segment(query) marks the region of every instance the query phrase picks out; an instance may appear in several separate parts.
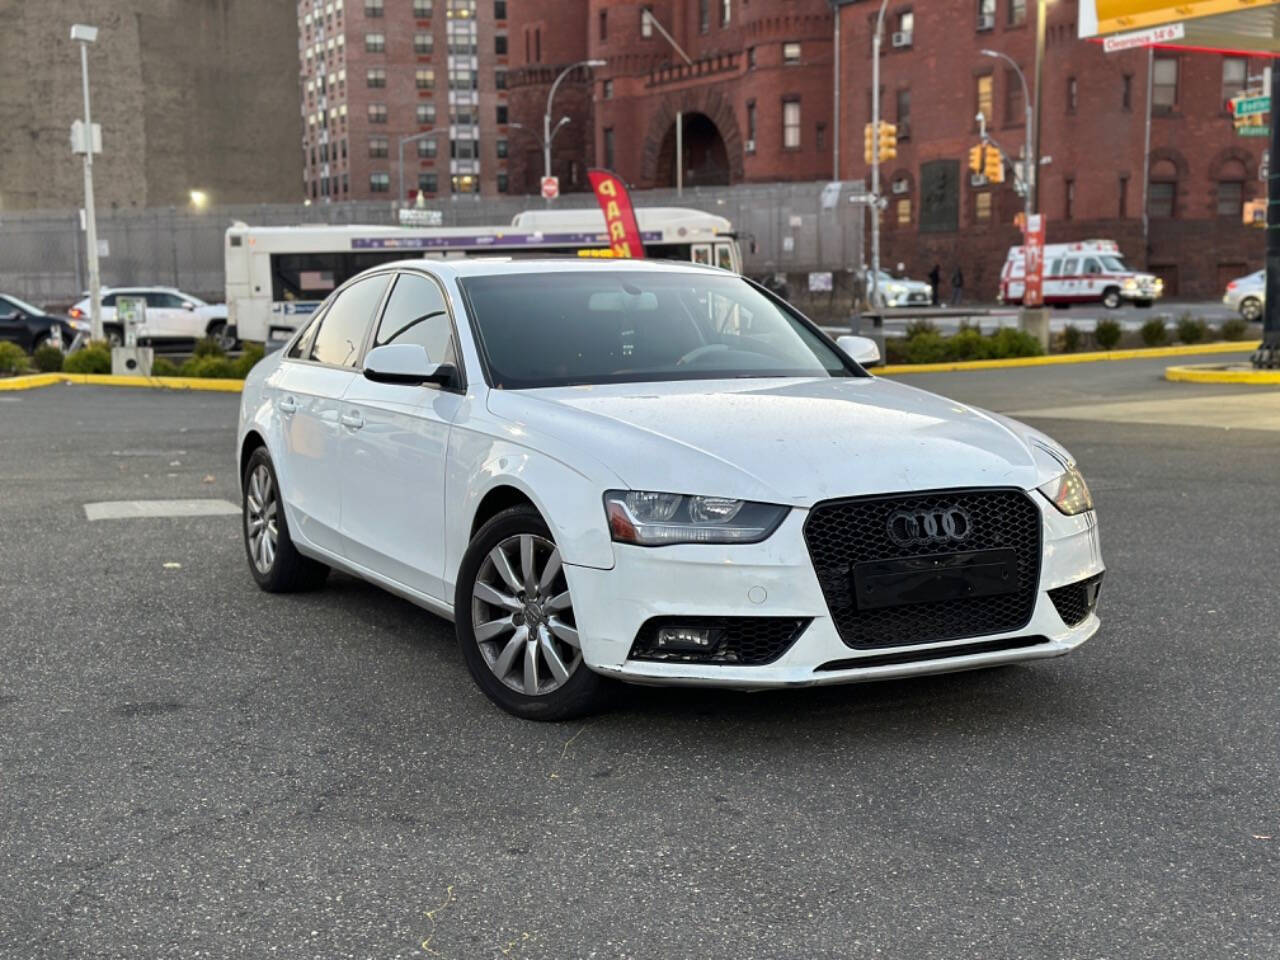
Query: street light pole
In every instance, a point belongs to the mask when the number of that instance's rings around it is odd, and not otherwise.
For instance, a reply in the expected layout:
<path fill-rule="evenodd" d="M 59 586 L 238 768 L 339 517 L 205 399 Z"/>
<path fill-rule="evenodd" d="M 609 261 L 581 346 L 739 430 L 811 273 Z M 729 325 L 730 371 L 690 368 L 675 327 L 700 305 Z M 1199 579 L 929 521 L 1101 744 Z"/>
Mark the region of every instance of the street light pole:
<path fill-rule="evenodd" d="M 1280 368 L 1280 125 L 1277 121 L 1277 105 L 1280 101 L 1280 57 L 1272 61 L 1270 94 L 1272 106 L 1272 115 L 1268 169 L 1268 196 L 1265 256 L 1265 299 L 1262 340 L 1252 359 L 1254 368 L 1265 369 Z"/>
<path fill-rule="evenodd" d="M 871 223 L 872 237 L 872 250 L 870 303 L 875 306 L 878 292 L 880 257 L 880 174 L 879 166 L 880 156 L 879 140 L 880 122 L 880 58 L 885 16 L 888 0 L 882 0 L 877 17 L 873 40 L 872 113 L 872 162 L 871 181 L 872 219 Z"/>
<path fill-rule="evenodd" d="M 1041 133 L 1043 86 L 1043 68 L 1046 42 L 1047 0 L 1038 0 L 1035 46 L 1034 70 L 1035 74 L 1034 137 L 1034 148 L 1029 152 L 1032 172 L 1028 181 L 1032 199 L 1031 211 L 1038 213 L 1042 212 L 1039 184 L 1039 171 L 1041 148 Z"/>
<path fill-rule="evenodd" d="M 554 97 L 560 84 L 568 74 L 580 67 L 598 67 L 606 65 L 607 61 L 600 59 L 586 59 L 571 64 L 562 69 L 555 79 L 549 91 L 543 118 L 543 134 L 542 139 L 544 166 L 544 177 L 550 177 L 552 173 L 552 142 L 554 135 L 564 125 L 569 122 L 569 118 L 564 116 L 553 133 L 551 122 Z M 547 197 L 547 205 L 551 205 L 551 199 Z"/>
<path fill-rule="evenodd" d="M 93 130 L 91 117 L 87 51 L 88 44 L 96 42 L 98 28 L 80 24 L 71 28 L 71 39 L 80 44 L 84 109 L 84 165 L 85 220 L 91 328 L 91 338 L 100 342 L 104 337 L 101 310 L 100 275 L 93 183 Z"/>
<path fill-rule="evenodd" d="M 398 184 L 399 192 L 397 204 L 397 209 L 404 206 L 406 197 L 404 186 L 404 161 L 403 157 L 405 144 L 431 139 L 445 132 L 441 130 L 436 130 L 400 138 L 398 142 Z"/>
<path fill-rule="evenodd" d="M 1033 186 L 1035 173 L 1032 160 L 1034 128 L 1033 111 L 1028 83 L 1025 74 L 1013 58 L 1001 52 L 989 49 L 982 49 L 979 54 L 989 57 L 1002 59 L 1010 64 L 1020 80 L 1024 102 L 1025 138 L 1023 154 L 1024 216 L 1029 219 L 1034 210 Z"/>

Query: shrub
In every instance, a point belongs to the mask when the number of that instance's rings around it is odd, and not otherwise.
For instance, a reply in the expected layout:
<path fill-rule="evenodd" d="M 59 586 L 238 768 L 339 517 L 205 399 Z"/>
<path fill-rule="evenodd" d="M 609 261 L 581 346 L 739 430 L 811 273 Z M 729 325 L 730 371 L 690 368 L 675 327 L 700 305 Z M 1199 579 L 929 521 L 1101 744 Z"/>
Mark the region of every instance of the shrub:
<path fill-rule="evenodd" d="M 1141 328 L 1141 336 L 1145 345 L 1149 347 L 1161 346 L 1168 341 L 1168 333 L 1164 319 L 1158 316 L 1151 318 L 1144 322 Z"/>
<path fill-rule="evenodd" d="M 65 372 L 85 374 L 109 374 L 111 370 L 111 354 L 109 345 L 99 341 L 90 343 L 82 349 L 71 354 L 66 357 L 63 366 Z"/>
<path fill-rule="evenodd" d="M 908 340 L 921 335 L 938 333 L 937 327 L 932 322 L 927 319 L 919 319 L 911 321 L 907 324 L 905 333 Z"/>
<path fill-rule="evenodd" d="M 194 349 L 193 356 L 197 358 L 204 357 L 226 357 L 225 351 L 218 341 L 211 337 L 206 337 L 197 341 Z"/>
<path fill-rule="evenodd" d="M 1187 345 L 1197 343 L 1205 339 L 1207 334 L 1206 325 L 1203 319 L 1193 317 L 1189 314 L 1184 314 L 1179 320 L 1177 326 L 1177 335 L 1179 340 Z"/>
<path fill-rule="evenodd" d="M 971 326 L 963 326 L 956 334 L 947 340 L 947 359 L 957 361 L 979 360 L 989 358 L 992 354 L 992 340 L 982 335 L 979 330 Z"/>
<path fill-rule="evenodd" d="M 991 343 L 990 354 L 991 358 L 1004 358 L 1042 355 L 1044 351 L 1038 339 L 1027 332 L 1008 327 L 999 329 L 990 339 Z"/>
<path fill-rule="evenodd" d="M 1122 335 L 1122 328 L 1118 321 L 1105 317 L 1097 322 L 1095 330 L 1095 337 L 1099 346 L 1106 350 L 1111 350 L 1117 345 Z"/>
<path fill-rule="evenodd" d="M 914 364 L 943 362 L 947 360 L 949 352 L 947 341 L 936 332 L 921 332 L 907 339 L 906 350 L 908 362 Z"/>
<path fill-rule="evenodd" d="M 177 366 L 172 361 L 165 357 L 155 357 L 152 364 L 151 375 L 156 377 L 169 376 L 177 376 L 179 371 Z"/>
<path fill-rule="evenodd" d="M 64 354 L 58 347 L 47 344 L 38 348 L 33 355 L 33 362 L 38 371 L 46 373 L 62 371 L 64 361 Z"/>
<path fill-rule="evenodd" d="M 1082 335 L 1078 328 L 1069 323 L 1063 328 L 1061 342 L 1063 351 L 1068 353 L 1075 352 L 1080 348 L 1082 340 Z"/>
<path fill-rule="evenodd" d="M 237 378 L 235 362 L 223 356 L 202 355 L 204 356 L 194 356 L 185 362 L 180 369 L 181 376 L 201 378 L 221 378 L 232 379 Z"/>
<path fill-rule="evenodd" d="M 236 376 L 242 379 L 246 377 L 250 370 L 264 357 L 264 349 L 260 344 L 250 343 L 245 345 L 241 356 L 234 361 Z"/>
<path fill-rule="evenodd" d="M 1245 340 L 1248 332 L 1248 323 L 1241 317 L 1236 316 L 1228 319 L 1223 322 L 1221 329 L 1221 335 L 1223 339 L 1231 341 Z"/>
<path fill-rule="evenodd" d="M 18 374 L 26 372 L 29 362 L 27 356 L 17 344 L 7 341 L 0 341 L 0 374 Z"/>
<path fill-rule="evenodd" d="M 885 360 L 886 364 L 900 364 L 909 362 L 907 347 L 907 341 L 900 338 L 886 338 L 885 343 Z"/>

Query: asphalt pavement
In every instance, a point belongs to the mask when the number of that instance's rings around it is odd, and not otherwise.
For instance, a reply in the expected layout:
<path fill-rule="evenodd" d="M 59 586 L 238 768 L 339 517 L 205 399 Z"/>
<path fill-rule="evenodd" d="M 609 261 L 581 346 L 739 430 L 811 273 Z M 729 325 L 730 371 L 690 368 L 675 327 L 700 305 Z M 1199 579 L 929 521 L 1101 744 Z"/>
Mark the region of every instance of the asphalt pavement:
<path fill-rule="evenodd" d="M 259 593 L 247 572 L 236 517 L 226 516 L 87 521 L 84 503 L 123 499 L 238 498 L 233 462 L 237 396 L 63 385 L 2 398 L 0 423 L 0 956 L 7 958 L 164 957 L 713 958 L 1280 958 L 1280 755 L 1276 493 L 1276 430 L 1064 418 L 1031 420 L 1072 448 L 1095 492 L 1108 573 L 1100 605 L 1102 632 L 1070 657 L 1023 667 L 898 682 L 752 695 L 686 690 L 624 690 L 610 711 L 581 723 L 539 726 L 501 714 L 470 683 L 448 624 L 354 579 L 335 575 L 322 592 L 284 597 Z M 1263 396 L 1240 389 L 1165 384 L 1151 360 L 902 378 L 1001 411 L 1082 408 L 1103 399 Z"/>

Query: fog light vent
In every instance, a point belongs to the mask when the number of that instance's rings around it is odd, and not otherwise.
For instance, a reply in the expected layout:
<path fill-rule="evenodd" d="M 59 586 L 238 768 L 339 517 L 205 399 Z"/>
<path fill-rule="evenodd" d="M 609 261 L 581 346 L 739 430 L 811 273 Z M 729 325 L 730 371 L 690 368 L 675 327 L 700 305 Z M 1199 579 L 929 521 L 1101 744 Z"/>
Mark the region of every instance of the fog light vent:
<path fill-rule="evenodd" d="M 662 650 L 681 651 L 708 651 L 712 644 L 712 631 L 707 628 L 697 628 L 680 626 L 659 627 L 656 636 L 656 647 Z"/>
<path fill-rule="evenodd" d="M 774 617 L 664 617 L 650 620 L 640 628 L 628 659 L 641 660 L 748 665 L 763 665 L 777 660 L 791 647 L 811 621 L 806 619 Z"/>

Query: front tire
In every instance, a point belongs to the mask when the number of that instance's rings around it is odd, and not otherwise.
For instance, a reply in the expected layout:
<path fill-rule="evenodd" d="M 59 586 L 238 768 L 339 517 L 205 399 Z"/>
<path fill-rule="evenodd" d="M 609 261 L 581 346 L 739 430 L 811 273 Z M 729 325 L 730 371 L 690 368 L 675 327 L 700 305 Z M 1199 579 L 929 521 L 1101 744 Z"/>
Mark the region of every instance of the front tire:
<path fill-rule="evenodd" d="M 487 521 L 475 535 L 459 568 L 454 607 L 456 632 L 462 655 L 475 682 L 494 703 L 508 712 L 525 719 L 548 721 L 567 720 L 596 710 L 607 682 L 588 668 L 583 659 L 569 591 L 559 552 L 546 523 L 532 506 L 510 508 Z"/>
<path fill-rule="evenodd" d="M 266 592 L 279 593 L 314 589 L 323 583 L 330 571 L 327 566 L 300 554 L 292 542 L 273 464 L 265 447 L 258 447 L 250 457 L 245 469 L 242 500 L 244 542 L 250 571 L 259 587 Z"/>

